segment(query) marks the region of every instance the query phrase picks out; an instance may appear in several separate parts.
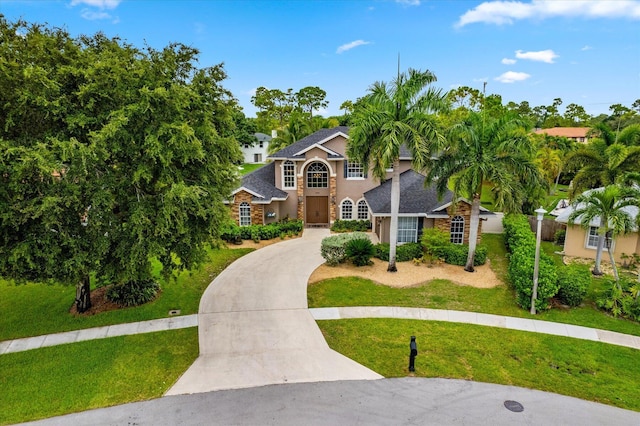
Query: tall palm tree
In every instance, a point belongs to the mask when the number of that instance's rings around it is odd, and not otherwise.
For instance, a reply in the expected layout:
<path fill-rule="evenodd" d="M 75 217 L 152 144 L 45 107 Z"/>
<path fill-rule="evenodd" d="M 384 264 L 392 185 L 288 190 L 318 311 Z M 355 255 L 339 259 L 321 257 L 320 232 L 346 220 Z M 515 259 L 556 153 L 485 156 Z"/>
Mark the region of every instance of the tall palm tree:
<path fill-rule="evenodd" d="M 423 169 L 431 155 L 427 148 L 431 145 L 438 145 L 443 139 L 434 114 L 448 110 L 448 104 L 441 90 L 429 87 L 436 79 L 435 75 L 429 71 L 409 69 L 407 73 L 399 73 L 391 83 L 377 82 L 370 87 L 367 95 L 358 102 L 353 114 L 347 150 L 348 157 L 361 163 L 366 171 L 371 168 L 374 177 L 381 181 L 386 179 L 388 169 L 392 168 L 390 243 L 390 251 L 388 271 L 396 272 L 396 253 L 400 191 L 399 162 L 401 145 L 405 145 L 412 154 L 415 169 Z"/>
<path fill-rule="evenodd" d="M 450 187 L 449 182 L 453 182 L 454 199 L 463 196 L 471 200 L 471 210 L 469 240 L 469 252 L 465 270 L 472 273 L 478 233 L 480 204 L 484 182 L 490 183 L 496 200 L 496 206 L 506 212 L 520 212 L 525 195 L 524 184 L 534 187 L 544 185 L 544 180 L 533 160 L 534 148 L 529 142 L 525 128 L 525 123 L 509 113 L 497 118 L 487 117 L 483 112 L 470 112 L 464 120 L 450 128 L 448 136 L 448 146 L 443 146 L 427 177 L 427 181 L 435 180 L 438 192 L 441 196 Z"/>
<path fill-rule="evenodd" d="M 568 220 L 570 224 L 576 219 L 580 218 L 580 223 L 582 227 L 588 230 L 594 221 L 598 221 L 598 240 L 595 265 L 592 274 L 597 275 L 603 275 L 600 268 L 603 249 L 609 234 L 611 238 L 631 232 L 634 228 L 633 218 L 629 210 L 630 205 L 640 208 L 640 191 L 632 187 L 625 187 L 618 185 L 610 185 L 603 188 L 599 188 L 587 191 L 576 198 L 574 205 L 574 210 L 569 216 Z M 618 281 L 618 275 L 616 265 L 609 246 L 608 251 L 616 281 Z"/>

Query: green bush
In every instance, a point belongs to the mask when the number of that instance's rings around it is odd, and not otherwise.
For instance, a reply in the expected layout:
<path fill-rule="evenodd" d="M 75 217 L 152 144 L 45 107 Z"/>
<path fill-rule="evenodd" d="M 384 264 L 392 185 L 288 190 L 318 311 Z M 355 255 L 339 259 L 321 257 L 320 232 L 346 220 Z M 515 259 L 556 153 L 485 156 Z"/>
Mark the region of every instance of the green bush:
<path fill-rule="evenodd" d="M 443 259 L 446 263 L 461 266 L 465 266 L 468 255 L 468 245 L 452 244 L 449 239 L 449 235 L 442 231 L 434 228 L 424 230 L 421 240 L 422 247 L 424 248 L 425 256 L 432 260 L 439 259 Z M 477 245 L 474 257 L 474 266 L 482 265 L 486 263 L 488 249 L 482 245 Z"/>
<path fill-rule="evenodd" d="M 268 240 L 281 237 L 283 235 L 294 235 L 298 234 L 302 231 L 304 226 L 303 221 L 299 220 L 292 220 L 286 219 L 276 223 L 264 225 L 253 225 L 241 227 L 230 221 L 223 225 L 221 231 L 221 239 L 228 242 L 234 243 L 240 240 L 251 240 L 258 242 L 261 240 Z"/>
<path fill-rule="evenodd" d="M 347 242 L 345 249 L 348 259 L 352 261 L 354 265 L 359 266 L 365 266 L 371 264 L 371 258 L 375 252 L 374 247 L 371 241 L 367 238 L 362 239 L 354 239 Z"/>
<path fill-rule="evenodd" d="M 615 317 L 620 316 L 626 317 L 640 322 L 640 297 L 638 297 L 640 290 L 640 283 L 634 282 L 627 278 L 621 277 L 618 284 L 612 279 L 607 279 L 609 289 L 604 294 L 602 298 L 598 299 L 596 303 L 599 308 L 606 310 L 612 313 Z"/>
<path fill-rule="evenodd" d="M 356 239 L 369 239 L 367 234 L 360 232 L 355 232 L 351 233 L 345 233 L 324 238 L 321 243 L 321 255 L 329 266 L 335 266 L 347 260 L 346 246 L 349 241 Z"/>
<path fill-rule="evenodd" d="M 574 264 L 564 267 L 558 268 L 558 280 L 559 288 L 557 296 L 560 301 L 568 306 L 575 307 L 580 305 L 584 299 L 586 295 L 588 287 L 591 281 L 591 274 L 587 266 Z"/>
<path fill-rule="evenodd" d="M 566 229 L 560 229 L 555 232 L 554 237 L 554 243 L 560 245 L 564 245 L 565 240 L 566 236 Z"/>
<path fill-rule="evenodd" d="M 516 290 L 516 296 L 518 305 L 525 309 L 529 309 L 531 305 L 531 300 L 533 289 L 533 278 L 535 258 L 535 248 L 528 245 L 524 245 L 516 248 L 509 258 L 508 274 L 511 282 Z M 544 253 L 540 253 L 537 297 L 535 305 L 537 310 L 545 310 L 550 308 L 550 299 L 556 295 L 559 289 L 556 267 L 552 259 Z"/>
<path fill-rule="evenodd" d="M 143 280 L 139 281 L 132 281 L 120 284 L 113 285 L 107 290 L 106 295 L 107 299 L 124 307 L 137 306 L 148 302 L 155 299 L 160 290 L 159 284 L 152 280 Z"/>
<path fill-rule="evenodd" d="M 421 258 L 423 254 L 422 246 L 418 243 L 405 243 L 396 246 L 396 262 L 403 262 L 412 260 L 416 258 Z M 390 243 L 380 243 L 375 246 L 375 257 L 385 261 L 389 261 Z"/>
<path fill-rule="evenodd" d="M 356 231 L 359 232 L 366 232 L 371 229 L 371 222 L 368 220 L 339 220 L 335 220 L 331 227 L 331 231 L 336 232 L 352 232 Z"/>

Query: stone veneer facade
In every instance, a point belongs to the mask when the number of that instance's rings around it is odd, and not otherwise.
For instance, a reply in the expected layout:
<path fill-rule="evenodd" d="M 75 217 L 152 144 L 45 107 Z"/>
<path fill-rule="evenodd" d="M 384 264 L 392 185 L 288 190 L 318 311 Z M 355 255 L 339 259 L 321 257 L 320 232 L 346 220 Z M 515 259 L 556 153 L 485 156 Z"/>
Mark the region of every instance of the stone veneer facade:
<path fill-rule="evenodd" d="M 455 216 L 461 216 L 465 218 L 464 229 L 464 237 L 463 243 L 468 245 L 469 239 L 471 209 L 471 205 L 465 202 L 459 202 L 456 207 L 452 206 L 447 208 L 447 212 L 450 216 L 450 218 L 444 219 L 435 219 L 434 223 L 434 227 L 444 232 L 448 235 L 450 231 L 451 221 Z M 478 230 L 477 243 L 481 243 L 482 224 L 482 220 L 480 220 Z"/>
<path fill-rule="evenodd" d="M 239 219 L 239 208 L 241 203 L 245 202 L 249 203 L 250 207 L 251 217 L 251 224 L 258 224 L 262 225 L 264 216 L 264 205 L 260 204 L 252 204 L 252 195 L 247 192 L 243 190 L 236 193 L 234 197 L 234 201 L 231 205 L 231 212 L 232 216 L 238 225 Z"/>

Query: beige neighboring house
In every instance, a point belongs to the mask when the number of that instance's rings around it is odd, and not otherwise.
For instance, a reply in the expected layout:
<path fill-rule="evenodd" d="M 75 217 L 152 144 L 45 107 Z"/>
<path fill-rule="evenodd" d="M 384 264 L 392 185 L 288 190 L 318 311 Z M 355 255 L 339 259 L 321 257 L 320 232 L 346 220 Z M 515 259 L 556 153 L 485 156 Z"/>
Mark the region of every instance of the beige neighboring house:
<path fill-rule="evenodd" d="M 390 173 L 381 185 L 358 163 L 349 160 L 346 154 L 349 128 L 344 126 L 331 129 L 322 129 L 269 156 L 267 165 L 243 177 L 241 184 L 233 193 L 233 198 L 228 202 L 233 219 L 241 226 L 273 223 L 285 218 L 302 219 L 307 227 L 317 226 L 328 227 L 336 220 L 371 220 L 373 229 L 380 241 L 389 242 L 390 208 Z M 398 242 L 417 242 L 424 228 L 437 227 L 450 233 L 452 242 L 469 243 L 470 203 L 462 199 L 452 202 L 453 194 L 449 191 L 439 201 L 434 185 L 425 186 L 425 176 L 411 169 L 411 155 L 403 146 L 400 155 L 400 204 Z M 486 217 L 494 214 L 482 207 L 481 216 Z"/>
<path fill-rule="evenodd" d="M 588 143 L 588 138 L 587 134 L 591 129 L 587 127 L 553 127 L 555 128 L 539 129 L 535 130 L 534 133 L 539 134 L 545 134 L 550 136 L 554 136 L 565 137 L 573 140 L 579 143 Z"/>
<path fill-rule="evenodd" d="M 578 257 L 595 259 L 597 250 L 598 236 L 597 232 L 599 224 L 599 220 L 597 219 L 591 222 L 588 230 L 581 227 L 580 217 L 576 219 L 573 223 L 569 223 L 568 219 L 570 214 L 574 211 L 574 206 L 570 206 L 562 210 L 560 215 L 556 218 L 557 222 L 567 224 L 565 241 L 563 250 L 565 255 Z M 614 256 L 615 262 L 622 262 L 621 254 L 629 255 L 634 253 L 640 255 L 640 233 L 636 227 L 634 232 L 614 238 L 611 243 L 611 250 Z M 635 222 L 639 212 L 638 207 L 630 206 L 625 208 Z M 609 258 L 605 247 L 603 254 L 603 259 Z"/>

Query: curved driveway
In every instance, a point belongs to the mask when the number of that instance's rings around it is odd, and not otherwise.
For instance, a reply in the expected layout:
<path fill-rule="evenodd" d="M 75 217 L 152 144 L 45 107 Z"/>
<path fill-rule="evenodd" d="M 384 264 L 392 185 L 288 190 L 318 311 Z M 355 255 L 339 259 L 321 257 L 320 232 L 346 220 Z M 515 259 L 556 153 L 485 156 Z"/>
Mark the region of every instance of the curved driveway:
<path fill-rule="evenodd" d="M 308 309 L 306 289 L 309 275 L 325 261 L 320 254 L 320 242 L 330 232 L 325 229 L 305 229 L 303 237 L 265 247 L 239 259 L 223 271 L 206 290 L 201 300 L 198 317 L 200 354 L 194 363 L 166 394 L 173 395 L 252 387 L 274 384 L 350 380 L 381 379 L 380 375 L 330 349 Z"/>

